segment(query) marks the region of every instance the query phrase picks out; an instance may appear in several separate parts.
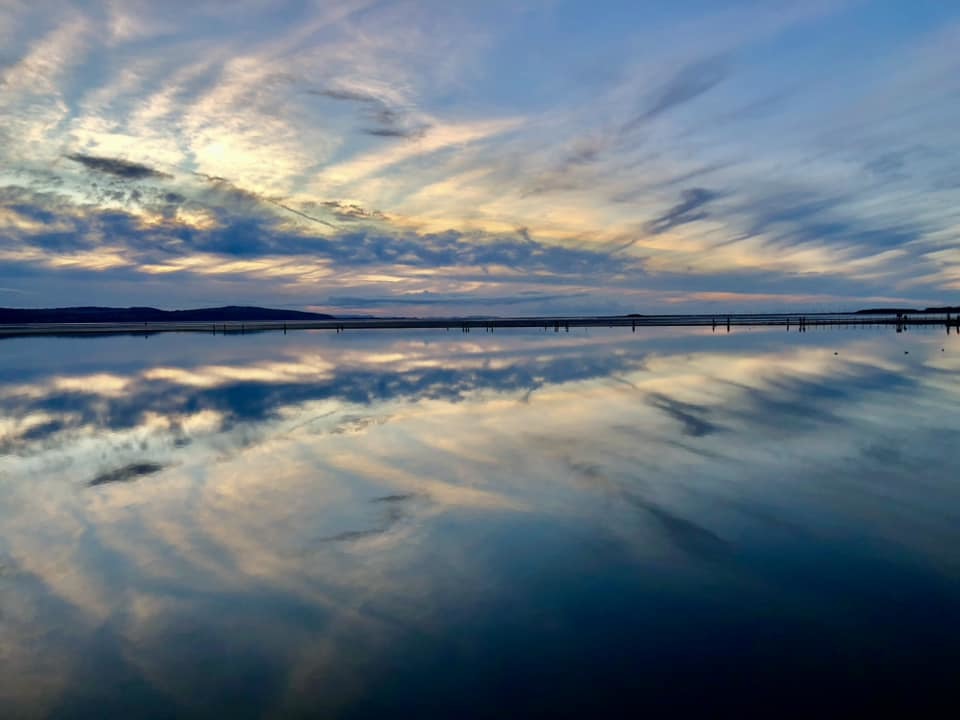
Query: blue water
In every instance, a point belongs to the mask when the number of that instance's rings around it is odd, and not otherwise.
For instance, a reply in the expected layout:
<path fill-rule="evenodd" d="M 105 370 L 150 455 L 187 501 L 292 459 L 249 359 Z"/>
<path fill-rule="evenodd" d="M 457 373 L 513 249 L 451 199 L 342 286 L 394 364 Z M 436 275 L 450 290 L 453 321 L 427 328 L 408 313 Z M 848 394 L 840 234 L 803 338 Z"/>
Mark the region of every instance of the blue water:
<path fill-rule="evenodd" d="M 532 330 L 469 334 L 429 330 L 7 339 L 0 347 L 0 716 L 81 718 L 626 716 L 674 713 L 846 713 L 882 709 L 918 714 L 953 696 L 960 677 L 960 337 L 931 329 L 793 332 L 739 328 L 728 335 L 697 328 L 593 329 L 558 334 Z"/>

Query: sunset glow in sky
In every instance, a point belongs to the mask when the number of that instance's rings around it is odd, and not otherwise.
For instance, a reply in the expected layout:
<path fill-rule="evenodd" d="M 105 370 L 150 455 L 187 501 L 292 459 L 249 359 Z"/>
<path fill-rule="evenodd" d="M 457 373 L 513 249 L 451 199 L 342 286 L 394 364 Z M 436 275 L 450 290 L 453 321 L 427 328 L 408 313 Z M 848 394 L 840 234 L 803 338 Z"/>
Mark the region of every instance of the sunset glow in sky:
<path fill-rule="evenodd" d="M 73 2 L 0 0 L 0 306 L 149 305 L 170 308 L 247 303 L 343 313 L 423 315 L 729 311 L 755 309 L 840 310 L 882 304 L 929 305 L 960 302 L 960 5 L 932 0 L 883 0 L 572 2 L 418 2 L 233 0 Z"/>

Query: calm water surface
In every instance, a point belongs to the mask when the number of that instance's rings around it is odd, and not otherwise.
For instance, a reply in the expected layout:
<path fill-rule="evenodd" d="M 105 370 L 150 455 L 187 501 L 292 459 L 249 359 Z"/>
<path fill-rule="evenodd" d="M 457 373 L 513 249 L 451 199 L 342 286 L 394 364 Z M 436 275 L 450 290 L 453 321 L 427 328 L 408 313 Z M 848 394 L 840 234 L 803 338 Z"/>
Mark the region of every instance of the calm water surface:
<path fill-rule="evenodd" d="M 750 710 L 832 712 L 879 708 L 917 711 L 954 696 L 960 677 L 960 337 L 927 331 L 818 331 L 800 335 L 779 329 L 715 334 L 698 329 L 478 332 L 307 332 L 259 335 L 12 339 L 0 343 L 0 716 L 65 718 L 547 716 Z"/>

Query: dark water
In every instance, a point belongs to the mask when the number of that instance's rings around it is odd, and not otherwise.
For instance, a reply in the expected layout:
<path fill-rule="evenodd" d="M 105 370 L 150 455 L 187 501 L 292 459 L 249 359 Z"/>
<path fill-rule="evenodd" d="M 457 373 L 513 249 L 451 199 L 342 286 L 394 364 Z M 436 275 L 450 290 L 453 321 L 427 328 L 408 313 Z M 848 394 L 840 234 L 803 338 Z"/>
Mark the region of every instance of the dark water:
<path fill-rule="evenodd" d="M 960 680 L 960 338 L 933 332 L 739 330 L 729 335 L 695 329 L 593 330 L 558 334 L 532 331 L 463 334 L 444 331 L 23 339 L 0 341 L 0 716 L 77 718 L 618 716 L 742 712 L 833 714 L 882 709 L 916 713 L 953 699 Z"/>

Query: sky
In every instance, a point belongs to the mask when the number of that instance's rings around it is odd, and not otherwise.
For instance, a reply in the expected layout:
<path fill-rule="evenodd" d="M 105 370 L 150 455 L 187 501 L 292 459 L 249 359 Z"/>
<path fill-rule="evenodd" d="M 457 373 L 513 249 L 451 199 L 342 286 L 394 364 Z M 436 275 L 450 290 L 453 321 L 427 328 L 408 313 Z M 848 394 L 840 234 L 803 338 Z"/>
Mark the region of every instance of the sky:
<path fill-rule="evenodd" d="M 0 0 L 0 306 L 145 305 L 168 308 L 252 304 L 349 314 L 428 315 L 836 310 L 891 304 L 922 306 L 960 302 L 960 8 L 949 2 L 884 0 L 569 2 L 419 2 L 231 0 L 77 2 Z"/>

